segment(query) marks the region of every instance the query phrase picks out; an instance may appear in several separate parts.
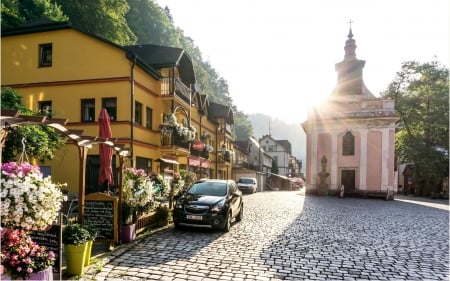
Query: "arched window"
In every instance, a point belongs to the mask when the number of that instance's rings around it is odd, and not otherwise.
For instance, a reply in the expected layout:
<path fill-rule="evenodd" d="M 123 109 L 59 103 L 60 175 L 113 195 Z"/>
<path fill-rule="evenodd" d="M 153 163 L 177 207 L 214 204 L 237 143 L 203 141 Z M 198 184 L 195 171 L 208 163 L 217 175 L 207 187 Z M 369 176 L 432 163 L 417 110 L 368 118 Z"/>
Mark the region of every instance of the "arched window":
<path fill-rule="evenodd" d="M 353 134 L 349 131 L 347 131 L 347 132 L 343 137 L 343 141 L 342 154 L 345 155 L 354 155 L 354 138 Z"/>

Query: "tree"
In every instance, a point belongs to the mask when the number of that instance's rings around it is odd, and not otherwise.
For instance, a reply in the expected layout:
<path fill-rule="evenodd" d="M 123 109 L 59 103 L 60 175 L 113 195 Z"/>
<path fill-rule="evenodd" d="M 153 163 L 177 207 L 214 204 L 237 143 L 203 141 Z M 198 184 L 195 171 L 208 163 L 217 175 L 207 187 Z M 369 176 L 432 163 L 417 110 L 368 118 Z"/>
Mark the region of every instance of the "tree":
<path fill-rule="evenodd" d="M 69 21 L 76 27 L 84 31 L 106 39 L 120 45 L 128 45 L 136 42 L 136 37 L 128 25 L 126 19 L 126 15 L 130 8 L 126 0 L 98 0 L 94 1 L 88 0 L 56 0 L 58 4 L 60 4 L 64 13 L 69 16 Z"/>
<path fill-rule="evenodd" d="M 245 140 L 249 138 L 247 137 L 253 136 L 253 130 L 251 122 L 249 121 L 247 117 L 244 113 L 239 111 L 235 108 L 234 111 L 235 111 L 234 118 L 235 123 L 234 126 L 234 139 L 237 140 Z"/>
<path fill-rule="evenodd" d="M 410 61 L 402 64 L 402 70 L 398 72 L 394 81 L 390 83 L 383 96 L 394 99 L 396 104 L 396 110 L 400 118 L 396 135 L 395 145 L 397 153 L 402 163 L 410 163 L 414 165 L 415 178 L 418 184 L 416 191 L 423 196 L 430 195 L 430 193 L 439 191 L 438 187 L 439 181 L 448 176 L 449 146 L 449 70 L 435 61 L 424 63 Z"/>
<path fill-rule="evenodd" d="M 22 24 L 41 20 L 62 21 L 66 21 L 68 18 L 63 12 L 60 6 L 51 0 L 3 0 L 1 4 L 1 28 L 2 30 L 14 28 Z"/>
<path fill-rule="evenodd" d="M 41 125 L 20 125 L 20 126 L 9 129 L 2 152 L 2 162 L 17 161 L 24 152 L 27 156 L 35 158 L 42 161 L 45 159 L 52 159 L 56 150 L 64 146 L 66 141 L 63 137 L 56 133 L 54 129 L 50 127 Z M 7 109 L 20 110 L 21 114 L 30 116 L 39 115 L 25 108 L 22 103 L 22 98 L 16 90 L 6 87 L 2 88 L 1 97 L 1 109 Z M 23 149 L 22 139 L 26 142 L 25 151 Z"/>

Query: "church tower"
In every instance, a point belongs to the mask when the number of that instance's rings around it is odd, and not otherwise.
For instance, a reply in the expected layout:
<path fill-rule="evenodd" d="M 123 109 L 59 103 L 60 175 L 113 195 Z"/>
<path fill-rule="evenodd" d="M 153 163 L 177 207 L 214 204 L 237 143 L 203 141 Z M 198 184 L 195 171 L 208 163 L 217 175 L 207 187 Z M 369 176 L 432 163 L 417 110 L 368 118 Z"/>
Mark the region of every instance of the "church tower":
<path fill-rule="evenodd" d="M 377 196 L 385 196 L 390 192 L 395 192 L 397 187 L 397 175 L 394 169 L 394 146 L 395 124 L 398 119 L 396 115 L 393 100 L 375 97 L 365 86 L 363 78 L 363 69 L 366 61 L 357 59 L 356 54 L 356 43 L 350 26 L 344 49 L 345 53 L 342 61 L 334 65 L 337 73 L 337 82 L 335 88 L 325 101 L 311 110 L 306 121 L 302 125 L 307 137 L 306 182 L 306 192 L 324 195 L 338 194 L 342 185 L 346 195 Z"/>

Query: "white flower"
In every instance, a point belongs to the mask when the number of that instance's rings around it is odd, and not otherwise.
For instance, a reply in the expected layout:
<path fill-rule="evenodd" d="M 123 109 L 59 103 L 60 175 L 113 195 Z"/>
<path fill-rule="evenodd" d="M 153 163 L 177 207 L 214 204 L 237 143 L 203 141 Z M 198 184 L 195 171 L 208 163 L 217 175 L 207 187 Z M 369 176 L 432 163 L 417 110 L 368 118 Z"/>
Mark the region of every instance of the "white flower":
<path fill-rule="evenodd" d="M 2 164 L 1 171 L 1 190 L 0 194 L 1 200 L 1 218 L 2 224 L 12 227 L 20 227 L 29 230 L 43 230 L 55 220 L 64 198 L 60 189 L 60 185 L 53 184 L 50 177 L 43 178 L 42 173 L 40 173 L 39 168 L 26 163 L 19 164 L 14 162 L 11 162 Z"/>

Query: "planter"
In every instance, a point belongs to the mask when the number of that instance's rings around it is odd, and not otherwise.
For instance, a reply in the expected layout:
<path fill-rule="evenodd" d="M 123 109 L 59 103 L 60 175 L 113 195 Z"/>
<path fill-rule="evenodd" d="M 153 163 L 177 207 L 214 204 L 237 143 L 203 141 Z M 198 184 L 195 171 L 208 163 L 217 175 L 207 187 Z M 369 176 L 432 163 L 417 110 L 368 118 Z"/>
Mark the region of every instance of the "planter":
<path fill-rule="evenodd" d="M 85 255 L 85 260 L 84 264 L 85 266 L 89 266 L 90 264 L 92 250 L 93 242 L 94 242 L 93 240 L 89 240 L 87 243 L 87 245 Z"/>
<path fill-rule="evenodd" d="M 67 271 L 69 275 L 81 275 L 84 273 L 85 257 L 86 257 L 87 243 L 85 243 L 80 245 L 76 245 L 68 244 L 64 245 L 64 249 L 66 257 L 67 267 Z"/>
<path fill-rule="evenodd" d="M 50 265 L 50 267 L 40 271 L 32 273 L 27 277 L 24 280 L 46 281 L 53 281 L 53 269 Z M 0 280 L 9 280 L 7 281 L 13 280 L 17 280 L 12 278 L 7 274 L 2 274 Z M 21 279 L 22 278 L 18 279 L 21 280 Z"/>
<path fill-rule="evenodd" d="M 136 224 L 129 224 L 127 225 L 123 225 L 122 230 L 122 242 L 125 243 L 129 243 L 135 239 L 136 237 Z"/>
<path fill-rule="evenodd" d="M 31 275 L 25 280 L 36 280 L 49 281 L 53 281 L 53 269 L 51 266 L 44 270 L 37 272 L 29 274 Z"/>

